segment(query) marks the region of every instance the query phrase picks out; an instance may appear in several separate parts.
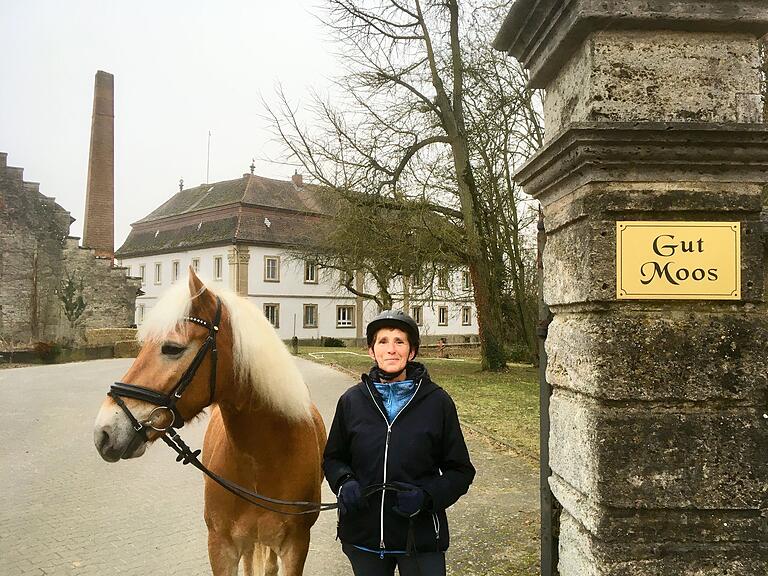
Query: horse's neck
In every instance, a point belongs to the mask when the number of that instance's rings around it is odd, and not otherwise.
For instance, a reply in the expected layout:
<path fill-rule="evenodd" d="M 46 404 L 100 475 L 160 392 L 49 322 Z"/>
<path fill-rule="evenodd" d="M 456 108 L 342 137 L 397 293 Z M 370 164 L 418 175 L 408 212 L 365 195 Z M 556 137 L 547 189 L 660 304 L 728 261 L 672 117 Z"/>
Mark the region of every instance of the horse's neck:
<path fill-rule="evenodd" d="M 249 398 L 234 402 L 222 401 L 219 405 L 227 435 L 234 448 L 245 453 L 251 453 L 263 447 L 265 442 L 272 444 L 281 440 L 281 436 L 285 436 L 292 425 L 285 417 L 258 400 Z"/>

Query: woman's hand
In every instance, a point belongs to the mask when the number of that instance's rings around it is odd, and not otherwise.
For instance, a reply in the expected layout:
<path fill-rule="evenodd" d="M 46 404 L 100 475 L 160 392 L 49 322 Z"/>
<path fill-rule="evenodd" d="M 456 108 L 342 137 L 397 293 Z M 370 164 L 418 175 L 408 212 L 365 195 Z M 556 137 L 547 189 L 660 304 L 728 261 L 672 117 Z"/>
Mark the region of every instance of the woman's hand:
<path fill-rule="evenodd" d="M 400 482 L 394 482 L 395 485 L 402 490 L 396 493 L 397 504 L 393 509 L 395 513 L 405 517 L 412 517 L 419 513 L 425 506 L 427 496 L 424 490 L 417 486 L 408 483 Z"/>
<path fill-rule="evenodd" d="M 344 515 L 350 512 L 357 512 L 368 508 L 368 500 L 363 497 L 359 482 L 355 478 L 350 478 L 344 482 L 338 492 L 337 499 L 340 515 Z"/>

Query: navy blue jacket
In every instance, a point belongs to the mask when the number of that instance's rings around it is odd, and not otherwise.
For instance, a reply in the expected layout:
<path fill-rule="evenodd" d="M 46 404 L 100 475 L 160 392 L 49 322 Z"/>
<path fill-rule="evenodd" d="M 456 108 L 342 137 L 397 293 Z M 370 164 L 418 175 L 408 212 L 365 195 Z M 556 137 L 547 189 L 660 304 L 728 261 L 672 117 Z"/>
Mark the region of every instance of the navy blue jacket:
<path fill-rule="evenodd" d="M 418 385 L 414 396 L 391 423 L 387 422 L 383 405 L 370 375 L 363 375 L 360 383 L 347 390 L 339 400 L 323 457 L 323 470 L 332 490 L 337 493 L 340 486 L 352 474 L 363 487 L 384 482 L 405 482 L 419 486 L 428 494 L 429 506 L 414 518 L 414 543 L 417 552 L 445 551 L 450 543 L 445 510 L 466 493 L 475 475 L 461 430 L 455 406 L 448 393 L 432 382 L 423 364 L 412 362 L 407 366 L 407 377 Z M 370 496 L 367 510 L 347 513 L 339 518 L 338 537 L 344 542 L 376 550 L 383 549 L 397 551 L 406 551 L 409 520 L 395 513 L 396 495 L 388 491 Z"/>

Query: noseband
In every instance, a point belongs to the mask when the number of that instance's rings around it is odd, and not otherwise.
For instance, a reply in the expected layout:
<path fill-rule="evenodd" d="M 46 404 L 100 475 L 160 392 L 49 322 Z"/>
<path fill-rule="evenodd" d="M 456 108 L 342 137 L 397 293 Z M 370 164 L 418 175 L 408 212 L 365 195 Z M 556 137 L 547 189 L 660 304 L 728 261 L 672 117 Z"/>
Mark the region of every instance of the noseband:
<path fill-rule="evenodd" d="M 166 394 L 141 386 L 120 382 L 116 382 L 112 385 L 108 394 L 124 412 L 131 422 L 134 429 L 144 440 L 148 441 L 146 430 L 148 427 L 162 433 L 183 426 L 184 420 L 176 406 L 182 395 L 192 381 L 207 352 L 211 351 L 211 368 L 209 382 L 210 395 L 209 404 L 213 403 L 215 395 L 217 359 L 216 336 L 218 332 L 221 318 L 221 301 L 218 296 L 216 300 L 217 306 L 213 322 L 191 316 L 185 316 L 183 320 L 208 328 L 209 333 L 190 364 L 172 390 Z M 156 406 L 150 413 L 147 419 L 141 422 L 132 414 L 123 400 L 123 396 L 150 403 Z M 167 410 L 171 417 L 171 422 L 165 428 L 159 428 L 152 423 L 155 412 Z"/>

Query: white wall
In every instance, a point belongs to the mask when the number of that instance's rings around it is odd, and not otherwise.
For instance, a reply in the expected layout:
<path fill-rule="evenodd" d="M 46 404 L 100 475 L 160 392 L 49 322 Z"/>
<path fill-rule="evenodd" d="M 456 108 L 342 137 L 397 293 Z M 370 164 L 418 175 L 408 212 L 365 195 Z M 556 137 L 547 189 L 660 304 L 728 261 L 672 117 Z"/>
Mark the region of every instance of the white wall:
<path fill-rule="evenodd" d="M 356 305 L 356 298 L 338 285 L 338 271 L 319 270 L 318 284 L 304 283 L 304 263 L 290 259 L 282 249 L 259 246 L 249 246 L 248 296 L 262 311 L 265 304 L 279 304 L 280 314 L 278 332 L 283 339 L 289 339 L 295 335 L 301 339 L 328 336 L 340 338 L 351 338 L 357 335 L 356 327 L 336 327 L 337 305 Z M 194 258 L 200 259 L 198 276 L 215 291 L 217 284 L 231 289 L 228 256 L 230 245 L 218 247 L 120 260 L 121 266 L 129 266 L 131 276 L 139 276 L 139 265 L 145 265 L 144 296 L 137 298 L 137 324 L 141 323 L 141 306 L 146 315 L 162 293 L 172 285 L 171 274 L 172 261 L 178 260 L 180 268 L 179 281 L 186 282 L 188 268 Z M 460 271 L 450 275 L 449 281 L 454 290 L 450 301 L 448 292 L 434 290 L 434 301 L 415 297 L 410 304 L 423 306 L 423 322 L 420 328 L 424 335 L 476 335 L 478 331 L 475 308 L 469 293 L 464 294 L 458 289 L 461 281 Z M 279 282 L 265 281 L 265 256 L 277 256 L 280 260 Z M 303 328 L 303 307 L 306 303 L 317 305 L 318 328 Z M 365 324 L 379 312 L 374 302 L 364 301 L 363 318 Z M 448 306 L 448 326 L 437 326 L 438 306 Z M 471 306 L 471 325 L 462 325 L 461 310 L 463 306 Z M 222 279 L 214 279 L 214 257 L 222 257 Z M 154 282 L 155 262 L 161 265 L 161 283 Z M 366 289 L 372 289 L 370 282 L 366 282 Z M 394 289 L 401 294 L 402 285 Z"/>

